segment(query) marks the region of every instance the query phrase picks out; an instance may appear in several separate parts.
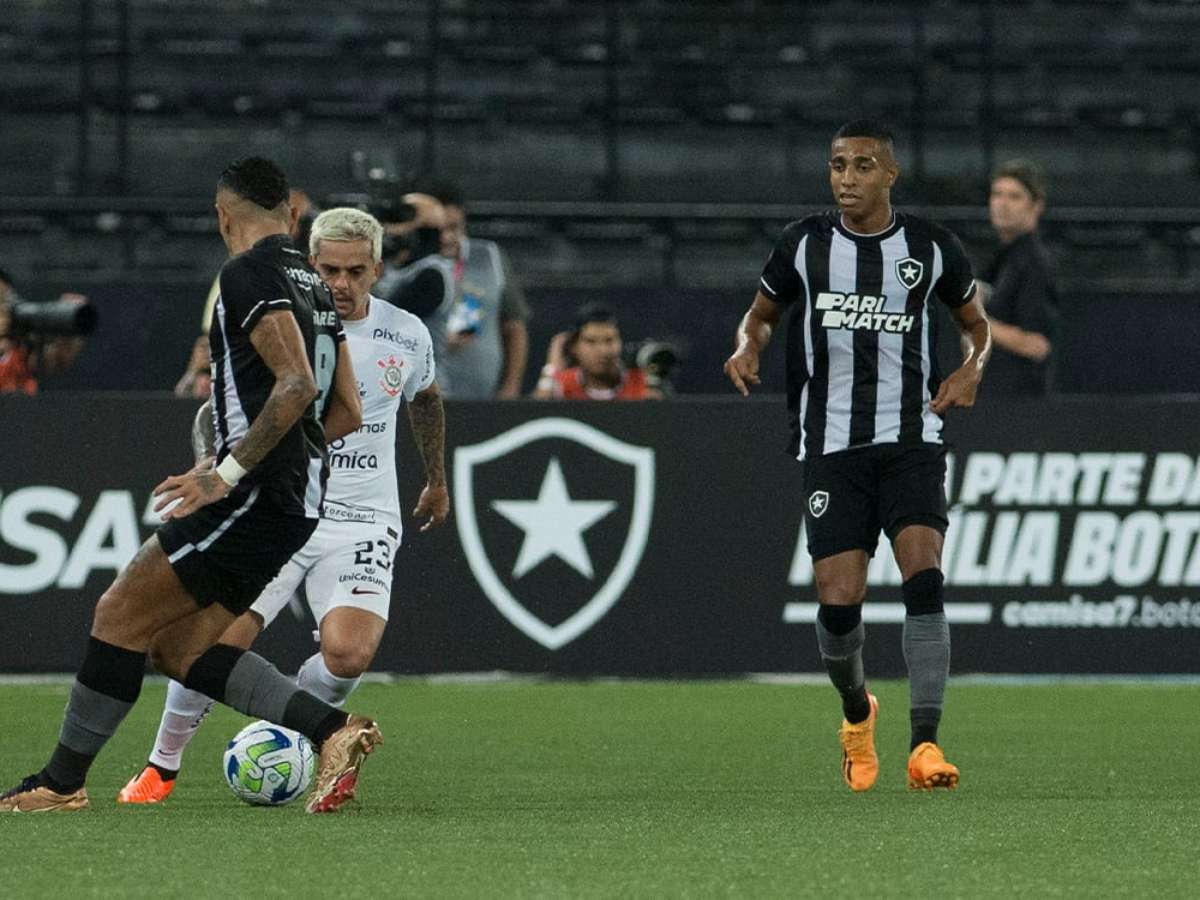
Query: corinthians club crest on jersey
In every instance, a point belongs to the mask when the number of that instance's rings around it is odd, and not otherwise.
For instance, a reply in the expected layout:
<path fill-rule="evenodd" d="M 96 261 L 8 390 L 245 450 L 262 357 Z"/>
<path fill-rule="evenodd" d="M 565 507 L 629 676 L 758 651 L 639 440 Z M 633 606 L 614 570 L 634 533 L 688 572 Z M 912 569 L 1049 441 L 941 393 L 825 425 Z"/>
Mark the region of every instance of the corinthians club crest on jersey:
<path fill-rule="evenodd" d="M 592 628 L 622 596 L 638 567 L 648 539 L 654 498 L 655 450 L 626 443 L 582 422 L 549 416 L 528 422 L 481 443 L 457 448 L 454 455 L 454 487 L 455 519 L 463 548 L 473 574 L 490 602 L 518 629 L 547 649 L 556 650 Z"/>
<path fill-rule="evenodd" d="M 403 387 L 404 380 L 403 371 L 404 361 L 396 359 L 394 355 L 390 355 L 386 360 L 377 360 L 378 367 L 383 371 L 379 383 L 381 387 L 391 398 L 399 394 Z"/>
<path fill-rule="evenodd" d="M 895 262 L 895 273 L 897 278 L 906 289 L 911 290 L 919 284 L 923 276 L 924 266 L 922 262 L 911 257 L 906 257 Z"/>

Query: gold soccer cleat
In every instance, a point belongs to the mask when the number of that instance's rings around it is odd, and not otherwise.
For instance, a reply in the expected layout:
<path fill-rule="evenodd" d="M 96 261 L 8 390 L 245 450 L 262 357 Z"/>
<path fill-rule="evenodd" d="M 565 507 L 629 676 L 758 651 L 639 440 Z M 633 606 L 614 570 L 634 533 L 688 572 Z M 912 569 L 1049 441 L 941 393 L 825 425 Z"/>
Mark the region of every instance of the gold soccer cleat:
<path fill-rule="evenodd" d="M 148 764 L 138 775 L 133 778 L 122 788 L 117 797 L 117 802 L 123 804 L 151 804 L 160 802 L 166 799 L 172 791 L 175 784 L 175 779 L 164 780 L 158 770 Z"/>
<path fill-rule="evenodd" d="M 81 788 L 69 794 L 60 794 L 47 787 L 38 785 L 36 775 L 29 775 L 16 786 L 0 795 L 0 812 L 21 813 L 37 813 L 59 811 L 73 811 L 85 808 L 90 804 L 85 789 Z"/>
<path fill-rule="evenodd" d="M 365 759 L 383 740 L 380 730 L 374 721 L 362 716 L 351 714 L 344 726 L 331 734 L 322 745 L 316 784 L 306 804 L 306 813 L 334 812 L 346 802 L 354 798 L 359 771 Z"/>
<path fill-rule="evenodd" d="M 959 770 L 945 760 L 942 750 L 933 742 L 925 742 L 918 745 L 911 753 L 908 763 L 908 789 L 913 790 L 932 790 L 936 788 L 955 789 L 959 779 Z"/>
<path fill-rule="evenodd" d="M 853 791 L 860 792 L 870 789 L 876 782 L 879 766 L 874 744 L 874 735 L 878 710 L 878 699 L 869 693 L 870 714 L 863 722 L 852 724 L 844 720 L 838 732 L 843 751 L 842 760 L 842 776 L 846 783 Z"/>

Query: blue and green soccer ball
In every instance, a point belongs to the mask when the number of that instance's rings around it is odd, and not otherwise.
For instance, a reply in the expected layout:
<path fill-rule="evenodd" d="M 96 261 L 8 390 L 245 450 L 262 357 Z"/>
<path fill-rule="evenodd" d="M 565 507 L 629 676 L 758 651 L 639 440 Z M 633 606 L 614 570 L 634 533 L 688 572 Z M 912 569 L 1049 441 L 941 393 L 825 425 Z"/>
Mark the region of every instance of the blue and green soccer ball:
<path fill-rule="evenodd" d="M 314 753 L 311 743 L 297 732 L 260 720 L 246 726 L 230 741 L 224 754 L 223 769 L 227 783 L 235 796 L 248 803 L 256 805 L 277 806 L 291 802 L 305 792 L 311 781 L 314 768 Z"/>

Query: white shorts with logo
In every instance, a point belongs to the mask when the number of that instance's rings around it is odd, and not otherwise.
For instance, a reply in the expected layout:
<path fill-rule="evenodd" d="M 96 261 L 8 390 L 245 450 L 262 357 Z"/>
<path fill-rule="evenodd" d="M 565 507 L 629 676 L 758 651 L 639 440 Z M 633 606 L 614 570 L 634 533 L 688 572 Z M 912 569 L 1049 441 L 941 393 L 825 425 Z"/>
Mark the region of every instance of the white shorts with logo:
<path fill-rule="evenodd" d="M 323 517 L 309 539 L 290 559 L 249 608 L 261 617 L 266 628 L 292 599 L 303 583 L 309 607 L 319 628 L 326 614 L 339 607 L 354 607 L 373 613 L 386 621 L 390 604 L 394 558 L 400 543 L 399 529 L 388 524 L 330 520 Z"/>

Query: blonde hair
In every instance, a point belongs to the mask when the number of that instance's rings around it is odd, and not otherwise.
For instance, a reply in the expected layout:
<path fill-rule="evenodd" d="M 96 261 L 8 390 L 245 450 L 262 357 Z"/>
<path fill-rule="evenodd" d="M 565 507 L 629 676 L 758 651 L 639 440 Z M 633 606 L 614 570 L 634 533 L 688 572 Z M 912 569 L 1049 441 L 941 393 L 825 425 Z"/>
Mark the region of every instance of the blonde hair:
<path fill-rule="evenodd" d="M 346 207 L 340 207 L 327 210 L 319 214 L 313 222 L 309 242 L 310 255 L 319 256 L 321 240 L 346 241 L 368 240 L 370 244 L 373 262 L 380 262 L 382 254 L 383 227 L 375 217 L 358 209 Z"/>

